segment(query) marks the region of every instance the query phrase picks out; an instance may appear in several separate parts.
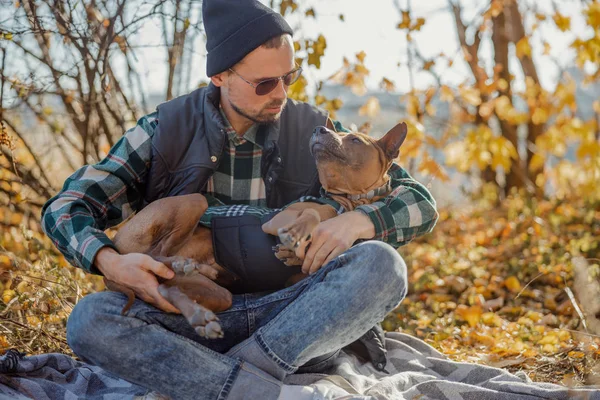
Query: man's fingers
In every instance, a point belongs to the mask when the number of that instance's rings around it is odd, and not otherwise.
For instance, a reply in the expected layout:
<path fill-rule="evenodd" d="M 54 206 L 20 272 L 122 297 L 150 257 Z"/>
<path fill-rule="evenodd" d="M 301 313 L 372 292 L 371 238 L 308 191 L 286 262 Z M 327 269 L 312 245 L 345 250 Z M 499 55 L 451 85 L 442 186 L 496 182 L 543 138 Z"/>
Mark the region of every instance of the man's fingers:
<path fill-rule="evenodd" d="M 302 266 L 302 272 L 304 273 L 308 273 L 313 262 L 316 252 L 320 249 L 321 245 L 321 244 L 314 242 L 313 242 L 305 255 Z"/>
<path fill-rule="evenodd" d="M 329 255 L 325 260 L 323 263 L 324 266 L 347 250 L 344 246 L 337 246 Z"/>
<path fill-rule="evenodd" d="M 174 277 L 174 272 L 164 264 L 153 259 L 150 256 L 148 262 L 141 266 L 148 271 L 152 272 L 156 275 L 166 279 L 170 279 Z"/>
<path fill-rule="evenodd" d="M 321 247 L 321 248 L 316 254 L 310 267 L 308 273 L 312 274 L 316 271 L 323 266 L 325 260 L 334 248 L 327 243 Z"/>

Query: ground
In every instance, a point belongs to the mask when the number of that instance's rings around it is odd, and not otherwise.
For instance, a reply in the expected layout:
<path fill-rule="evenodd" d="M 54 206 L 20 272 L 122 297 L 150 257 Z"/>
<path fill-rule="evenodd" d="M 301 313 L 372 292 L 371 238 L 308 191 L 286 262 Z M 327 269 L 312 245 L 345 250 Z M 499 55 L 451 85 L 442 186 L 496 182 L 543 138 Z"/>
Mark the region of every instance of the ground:
<path fill-rule="evenodd" d="M 533 380 L 566 384 L 572 386 L 595 382 L 595 367 L 600 356 L 600 337 L 590 330 L 593 315 L 584 323 L 585 304 L 577 300 L 582 288 L 574 288 L 573 258 L 581 255 L 589 266 L 589 282 L 595 282 L 600 266 L 600 207 L 595 203 L 527 200 L 519 196 L 508 197 L 499 205 L 484 196 L 468 207 L 441 210 L 440 219 L 434 231 L 399 249 L 408 266 L 409 292 L 406 299 L 383 323 L 385 330 L 399 330 L 417 336 L 455 360 L 475 362 L 527 372 Z M 65 341 L 66 320 L 75 302 L 87 293 L 103 289 L 102 280 L 70 266 L 45 237 L 34 230 L 5 227 L 0 235 L 0 349 L 14 347 L 27 353 L 60 352 L 72 355 Z"/>

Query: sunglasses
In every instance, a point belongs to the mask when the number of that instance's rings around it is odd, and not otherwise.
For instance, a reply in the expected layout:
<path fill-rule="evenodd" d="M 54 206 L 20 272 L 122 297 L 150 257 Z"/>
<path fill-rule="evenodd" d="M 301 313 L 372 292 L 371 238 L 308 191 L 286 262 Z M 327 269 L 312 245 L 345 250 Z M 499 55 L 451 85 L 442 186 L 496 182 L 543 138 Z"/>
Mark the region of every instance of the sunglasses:
<path fill-rule="evenodd" d="M 246 79 L 234 70 L 230 68 L 228 70 L 232 72 L 245 82 L 254 88 L 257 95 L 260 96 L 266 95 L 274 90 L 278 85 L 279 81 L 283 81 L 285 86 L 289 86 L 296 82 L 300 76 L 302 72 L 302 67 L 297 67 L 297 68 L 280 77 L 272 78 L 256 83 L 251 82 Z"/>

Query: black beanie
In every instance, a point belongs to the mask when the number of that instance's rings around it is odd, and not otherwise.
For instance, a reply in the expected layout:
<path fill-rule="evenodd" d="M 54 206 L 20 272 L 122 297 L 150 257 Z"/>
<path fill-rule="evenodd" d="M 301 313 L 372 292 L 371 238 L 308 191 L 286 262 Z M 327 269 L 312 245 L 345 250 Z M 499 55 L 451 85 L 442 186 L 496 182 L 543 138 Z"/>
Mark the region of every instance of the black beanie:
<path fill-rule="evenodd" d="M 292 35 L 292 29 L 281 15 L 256 0 L 204 0 L 202 5 L 203 19 L 207 40 L 207 76 L 211 77 L 230 68 L 245 57 L 249 53 L 270 39 L 285 33 Z"/>

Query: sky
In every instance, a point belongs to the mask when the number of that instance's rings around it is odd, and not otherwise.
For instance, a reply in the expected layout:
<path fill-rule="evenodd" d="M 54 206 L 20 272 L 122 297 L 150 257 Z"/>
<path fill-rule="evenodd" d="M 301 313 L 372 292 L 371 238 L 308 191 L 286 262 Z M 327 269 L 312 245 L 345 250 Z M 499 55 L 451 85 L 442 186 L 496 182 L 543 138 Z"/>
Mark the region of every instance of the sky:
<path fill-rule="evenodd" d="M 458 43 L 455 24 L 446 0 L 296 0 L 303 11 L 313 7 L 317 18 L 305 17 L 303 12 L 285 16 L 295 30 L 295 38 L 315 38 L 321 33 L 327 38 L 327 46 L 319 71 L 313 67 L 304 68 L 304 74 L 312 83 L 325 79 L 341 67 L 343 58 L 355 60 L 355 54 L 361 51 L 366 53 L 365 65 L 371 72 L 366 82 L 369 89 L 377 89 L 383 77 L 390 79 L 400 94 L 411 89 L 407 59 L 407 44 L 404 32 L 396 28 L 401 17 L 396 5 L 403 9 L 411 8 L 412 18 L 423 17 L 427 21 L 419 32 L 413 34 L 414 41 L 424 57 L 434 57 L 442 52 L 454 59 L 454 64 L 449 68 L 446 63 L 439 63 L 433 68 L 445 84 L 454 86 L 470 78 L 471 74 L 462 56 Z M 552 12 L 554 6 L 564 14 L 572 17 L 571 30 L 567 32 L 558 31 L 551 20 L 542 24 L 532 37 L 534 57 L 543 86 L 551 91 L 557 83 L 560 69 L 573 65 L 574 52 L 569 47 L 576 36 L 587 36 L 581 14 L 582 0 L 518 0 L 520 5 L 534 6 L 544 13 Z M 147 20 L 136 37 L 144 47 L 136 49 L 137 65 L 147 92 L 163 98 L 166 91 L 167 73 L 167 60 L 165 48 L 155 48 L 163 45 L 162 29 L 158 21 Z M 191 92 L 201 81 L 209 81 L 205 73 L 206 57 L 204 37 L 200 35 L 196 42 L 187 44 L 194 49 L 193 65 L 194 73 L 186 89 Z M 490 0 L 459 0 L 464 9 L 463 18 L 466 24 L 484 11 Z M 419 65 L 413 65 L 414 83 L 419 90 L 434 84 L 433 76 L 419 69 Z M 116 72 L 126 81 L 127 68 L 120 58 L 119 52 L 115 50 L 113 62 L 117 65 Z M 483 41 L 480 53 L 481 60 L 492 59 L 491 41 Z M 519 75 L 520 67 L 513 56 L 511 70 L 517 75 L 516 90 L 522 82 Z M 18 74 L 29 70 L 18 60 L 13 60 L 12 68 Z M 552 44 L 550 57 L 541 54 L 543 40 Z M 344 15 L 343 23 L 339 18 L 340 13 Z"/>
<path fill-rule="evenodd" d="M 315 38 L 321 33 L 327 38 L 327 46 L 320 70 L 305 67 L 305 75 L 312 81 L 325 79 L 336 71 L 342 64 L 343 56 L 354 61 L 356 52 L 365 51 L 366 55 L 365 65 L 371 72 L 367 82 L 369 88 L 375 89 L 383 77 L 392 80 L 400 93 L 410 89 L 406 50 L 407 44 L 404 33 L 396 28 L 401 16 L 395 6 L 395 0 L 297 0 L 304 10 L 313 6 L 316 12 L 316 19 L 304 17 L 302 13 L 296 16 L 285 16 L 296 31 L 295 37 Z M 402 9 L 410 6 L 412 18 L 423 17 L 427 20 L 420 32 L 416 32 L 413 37 L 424 57 L 432 57 L 442 52 L 455 58 L 455 62 L 451 68 L 444 64 L 435 66 L 435 71 L 441 76 L 444 83 L 455 85 L 469 78 L 470 74 L 460 52 L 453 17 L 448 7 L 448 0 L 396 0 Z M 542 24 L 533 37 L 534 59 L 538 66 L 543 87 L 550 89 L 557 83 L 559 67 L 572 66 L 574 53 L 568 48 L 575 36 L 585 34 L 583 21 L 580 16 L 581 2 L 577 0 L 532 0 L 519 3 L 533 4 L 546 13 L 556 6 L 563 14 L 572 15 L 572 32 L 563 33 L 557 30 L 551 22 Z M 141 59 L 140 66 L 144 72 L 149 91 L 163 93 L 167 70 L 164 53 L 149 50 L 137 52 Z M 199 40 L 193 45 L 197 52 L 194 63 L 198 71 L 191 82 L 206 81 L 204 41 Z M 473 16 L 480 13 L 489 0 L 461 0 L 464 10 L 464 21 L 469 22 Z M 147 24 L 144 28 L 141 36 L 146 41 L 160 43 L 160 27 Z M 413 68 L 417 89 L 426 87 L 434 82 L 431 75 Z M 543 46 L 539 45 L 542 39 L 552 44 L 550 57 L 540 54 Z M 481 51 L 482 58 L 491 57 L 491 43 L 483 43 Z M 520 66 L 513 60 L 515 64 L 511 65 L 511 70 L 518 73 Z M 339 18 L 340 14 L 344 15 L 344 23 Z"/>

